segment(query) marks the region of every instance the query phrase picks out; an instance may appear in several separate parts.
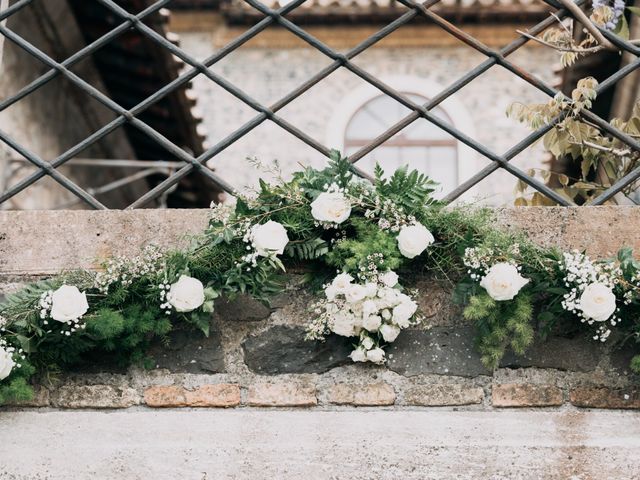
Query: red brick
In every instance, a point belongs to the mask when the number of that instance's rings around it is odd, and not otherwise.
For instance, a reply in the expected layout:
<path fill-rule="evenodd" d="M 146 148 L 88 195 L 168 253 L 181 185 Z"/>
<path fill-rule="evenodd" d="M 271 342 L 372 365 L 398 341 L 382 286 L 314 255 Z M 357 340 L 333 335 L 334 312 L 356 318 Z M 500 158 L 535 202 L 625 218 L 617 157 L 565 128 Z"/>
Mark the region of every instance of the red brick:
<path fill-rule="evenodd" d="M 524 384 L 499 384 L 492 387 L 492 404 L 496 407 L 535 407 L 558 406 L 563 404 L 563 393 L 561 389 L 552 385 Z"/>

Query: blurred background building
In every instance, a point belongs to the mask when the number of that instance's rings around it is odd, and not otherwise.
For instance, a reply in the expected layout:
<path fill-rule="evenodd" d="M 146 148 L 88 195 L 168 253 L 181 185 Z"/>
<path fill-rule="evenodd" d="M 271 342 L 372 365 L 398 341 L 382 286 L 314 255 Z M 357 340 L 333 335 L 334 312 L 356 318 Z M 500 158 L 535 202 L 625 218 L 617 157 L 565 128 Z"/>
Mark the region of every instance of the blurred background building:
<path fill-rule="evenodd" d="M 5 108 L 2 102 L 50 69 L 6 40 L 0 77 L 0 129 L 49 162 L 109 123 L 116 115 L 61 77 Z M 339 69 L 279 111 L 279 115 L 325 146 L 352 154 L 406 115 L 409 110 L 345 69 Z M 354 58 L 354 63 L 415 100 L 425 103 L 487 58 L 420 16 Z M 134 128 L 123 125 L 89 149 L 80 149 L 60 171 L 93 193 L 108 207 L 122 209 L 181 165 L 177 158 Z M 283 28 L 272 26 L 210 68 L 259 102 L 269 107 L 333 61 Z M 257 112 L 200 74 L 193 82 L 162 99 L 139 117 L 171 141 L 195 155 L 218 143 L 255 117 Z M 504 114 L 512 101 L 528 103 L 548 101 L 548 97 L 501 67 L 494 66 L 435 108 L 435 113 L 496 153 L 502 154 L 530 132 Z M 171 54 L 131 29 L 74 66 L 73 71 L 126 108 L 131 108 L 178 76 L 182 63 Z M 361 159 L 359 165 L 370 172 L 377 161 L 390 171 L 405 163 L 434 177 L 446 193 L 491 161 L 422 118 Z M 210 56 L 264 17 L 242 0 L 171 0 L 170 9 L 151 16 L 145 22 L 200 61 Z M 122 22 L 94 0 L 38 0 L 9 19 L 8 26 L 60 62 Z M 207 164 L 220 176 L 240 190 L 254 187 L 260 176 L 268 176 L 251 159 L 270 165 L 277 159 L 285 177 L 305 165 L 320 167 L 327 160 L 318 152 L 268 120 L 212 158 Z M 332 48 L 345 53 L 407 10 L 394 0 L 309 0 L 286 17 Z M 492 48 L 500 48 L 518 37 L 517 33 L 548 17 L 549 6 L 535 0 L 443 0 L 431 9 Z M 50 178 L 44 178 L 2 204 L 0 208 L 85 208 L 72 195 Z M 176 188 L 149 206 L 205 207 L 219 198 L 220 190 L 205 177 L 191 173 Z M 462 198 L 498 206 L 512 201 L 515 178 L 499 169 Z M 559 83 L 554 73 L 557 52 L 533 44 L 515 52 L 509 59 L 549 83 Z M 35 170 L 19 153 L 3 144 L 0 148 L 0 191 L 8 189 Z M 541 167 L 546 155 L 539 144 L 518 155 L 512 162 L 523 169 Z M 116 3 L 135 14 L 154 2 L 150 0 L 121 0 Z M 270 8 L 281 8 L 287 1 L 263 0 Z"/>

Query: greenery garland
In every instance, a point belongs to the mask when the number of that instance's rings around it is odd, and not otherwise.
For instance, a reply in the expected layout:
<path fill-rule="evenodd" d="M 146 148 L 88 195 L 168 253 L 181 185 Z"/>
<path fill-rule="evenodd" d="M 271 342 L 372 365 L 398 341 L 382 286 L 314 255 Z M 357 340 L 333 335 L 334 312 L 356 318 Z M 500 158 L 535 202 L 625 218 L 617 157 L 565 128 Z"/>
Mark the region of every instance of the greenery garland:
<path fill-rule="evenodd" d="M 322 170 L 306 169 L 294 175 L 292 180 L 270 185 L 262 181 L 255 197 L 239 196 L 234 204 L 214 205 L 208 228 L 185 250 L 163 252 L 149 245 L 136 259 L 114 258 L 98 273 L 87 271 L 70 272 L 30 285 L 6 298 L 0 306 L 0 403 L 28 399 L 32 394 L 30 380 L 33 375 L 46 376 L 106 356 L 123 365 L 134 363 L 153 365 L 146 353 L 153 338 L 165 339 L 173 329 L 196 328 L 208 335 L 215 297 L 245 293 L 265 302 L 285 288 L 284 266 L 305 266 L 309 288 L 319 293 L 319 301 L 312 306 L 307 338 L 319 340 L 332 333 L 354 338 L 353 361 L 385 363 L 385 347 L 396 339 L 403 329 L 422 321 L 409 286 L 414 276 L 428 274 L 455 287 L 455 300 L 465 305 L 464 316 L 477 325 L 477 345 L 486 366 L 495 369 L 508 348 L 521 355 L 537 336 L 544 337 L 563 319 L 578 327 L 591 329 L 594 339 L 620 342 L 640 339 L 640 266 L 627 248 L 620 251 L 617 261 L 593 262 L 581 252 L 564 253 L 535 245 L 522 234 L 496 229 L 490 210 L 446 206 L 434 199 L 435 183 L 422 174 L 402 168 L 389 177 L 377 166 L 373 183 L 353 176 L 350 163 L 335 153 L 328 167 Z M 640 371 L 640 355 L 631 362 L 635 371 Z"/>

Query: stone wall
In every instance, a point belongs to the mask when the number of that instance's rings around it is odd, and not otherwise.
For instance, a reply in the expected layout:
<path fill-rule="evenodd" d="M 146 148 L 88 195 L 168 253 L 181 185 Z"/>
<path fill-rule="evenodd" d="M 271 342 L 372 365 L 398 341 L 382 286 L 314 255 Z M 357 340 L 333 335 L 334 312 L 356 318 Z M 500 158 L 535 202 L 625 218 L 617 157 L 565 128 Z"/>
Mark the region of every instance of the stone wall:
<path fill-rule="evenodd" d="M 420 307 L 426 318 L 425 325 L 405 331 L 389 349 L 387 366 L 351 363 L 347 356 L 351 347 L 343 337 L 330 338 L 324 344 L 303 341 L 311 297 L 297 286 L 297 276 L 291 275 L 291 289 L 275 299 L 270 309 L 248 298 L 218 302 L 209 338 L 186 332 L 175 332 L 168 348 L 154 347 L 157 368 L 147 371 L 135 368 L 123 372 L 106 365 L 87 366 L 85 370 L 66 375 L 40 388 L 34 401 L 22 406 L 65 408 L 192 407 L 303 407 L 317 409 L 340 409 L 346 406 L 383 406 L 398 409 L 441 406 L 452 406 L 474 410 L 489 410 L 513 407 L 640 409 L 640 387 L 626 369 L 631 352 L 595 343 L 584 335 L 566 335 L 535 344 L 523 358 L 508 355 L 494 373 L 484 369 L 473 346 L 473 328 L 461 318 L 459 308 L 451 303 L 448 287 L 425 279 L 417 280 Z M 172 247 L 187 240 L 189 234 L 201 231 L 207 220 L 208 211 L 153 211 L 114 212 L 0 212 L 0 292 L 10 292 L 27 280 L 65 269 L 94 267 L 107 255 L 132 254 L 149 242 Z M 592 256 L 605 257 L 623 245 L 639 246 L 640 210 L 632 207 L 596 207 L 592 208 L 535 208 L 500 210 L 497 216 L 505 227 L 525 228 L 535 241 L 567 248 L 585 248 Z"/>
<path fill-rule="evenodd" d="M 411 37 L 403 35 L 403 27 L 390 36 L 388 42 L 376 45 L 354 58 L 356 64 L 401 92 L 413 87 L 417 93 L 428 98 L 434 96 L 485 60 L 484 56 L 435 28 L 415 26 Z M 214 64 L 211 69 L 264 105 L 271 105 L 331 63 L 327 56 L 296 42 L 293 35 L 277 29 L 268 29 L 251 42 Z M 457 106 L 455 110 L 465 122 L 454 125 L 496 153 L 502 154 L 531 132 L 504 113 L 511 102 L 542 103 L 549 99 L 544 94 L 502 67 L 494 66 L 453 95 Z M 212 159 L 208 164 L 237 189 L 255 187 L 259 178 L 266 176 L 247 161 L 247 157 L 255 157 L 268 164 L 277 158 L 285 176 L 305 165 L 321 167 L 325 160 L 322 155 L 273 123 L 266 121 Z M 282 117 L 321 143 L 331 148 L 342 148 L 343 135 L 335 135 L 334 126 L 348 119 L 356 110 L 343 112 L 341 106 L 350 102 L 367 85 L 358 77 L 341 67 L 279 112 Z M 198 75 L 193 82 L 210 145 L 214 145 L 254 117 L 256 112 L 208 79 Z M 226 28 L 218 19 L 184 19 L 178 14 L 172 25 L 180 34 L 182 48 L 198 59 L 205 59 L 243 30 L 238 28 L 220 40 Z M 498 170 L 466 195 L 465 200 L 478 199 L 489 205 L 511 205 L 516 179 L 507 172 Z M 527 47 L 509 57 L 514 63 L 550 84 L 554 81 L 553 65 L 557 62 L 557 55 L 551 49 Z M 458 177 L 461 182 L 491 162 L 470 149 L 459 152 Z M 485 40 L 494 30 L 503 32 L 503 37 L 488 44 L 500 48 L 517 36 L 516 29 L 526 29 L 527 25 L 511 25 L 501 28 L 490 25 L 471 32 Z M 343 39 L 352 47 L 372 33 L 327 26 L 323 41 Z M 520 169 L 541 168 L 544 155 L 543 146 L 539 143 L 519 154 L 515 163 Z M 371 139 L 385 130 L 380 122 L 371 126 Z M 273 41 L 277 33 L 290 41 Z M 339 45 L 338 50 L 346 51 L 348 45 Z"/>

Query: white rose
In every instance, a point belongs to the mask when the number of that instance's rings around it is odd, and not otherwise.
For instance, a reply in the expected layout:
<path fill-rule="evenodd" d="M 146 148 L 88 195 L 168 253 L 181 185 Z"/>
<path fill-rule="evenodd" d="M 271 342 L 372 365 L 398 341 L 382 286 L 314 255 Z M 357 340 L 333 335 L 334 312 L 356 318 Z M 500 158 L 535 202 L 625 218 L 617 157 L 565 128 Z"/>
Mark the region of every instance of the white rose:
<path fill-rule="evenodd" d="M 372 349 L 374 345 L 374 340 L 369 337 L 365 337 L 362 341 L 360 346 L 366 350 L 370 350 Z"/>
<path fill-rule="evenodd" d="M 331 285 L 337 294 L 341 294 L 345 293 L 353 281 L 353 277 L 347 273 L 341 273 L 336 276 L 332 281 Z"/>
<path fill-rule="evenodd" d="M 351 303 L 355 303 L 360 301 L 364 299 L 366 295 L 366 289 L 363 285 L 353 284 L 346 289 L 345 296 L 346 300 Z"/>
<path fill-rule="evenodd" d="M 414 315 L 417 310 L 417 304 L 413 300 L 409 300 L 402 303 L 393 308 L 392 316 L 393 322 L 397 325 L 402 328 L 406 328 L 409 326 L 409 322 L 410 318 Z"/>
<path fill-rule="evenodd" d="M 398 247 L 402 255 L 410 259 L 419 255 L 430 245 L 434 242 L 434 238 L 430 231 L 427 228 L 420 224 L 414 224 L 414 225 L 402 227 L 397 238 Z"/>
<path fill-rule="evenodd" d="M 378 347 L 377 347 L 366 352 L 366 359 L 374 363 L 379 364 L 383 363 L 385 359 L 385 354 L 384 350 Z"/>
<path fill-rule="evenodd" d="M 580 298 L 580 308 L 585 316 L 590 319 L 601 322 L 609 319 L 616 309 L 616 299 L 615 295 L 609 287 L 601 283 L 592 283 L 585 288 Z"/>
<path fill-rule="evenodd" d="M 520 275 L 516 266 L 508 263 L 498 263 L 493 265 L 482 279 L 480 285 L 486 290 L 490 297 L 497 301 L 512 300 L 522 288 L 530 281 Z"/>
<path fill-rule="evenodd" d="M 348 199 L 343 194 L 338 192 L 331 193 L 323 192 L 311 204 L 311 212 L 314 219 L 323 222 L 329 222 L 339 224 L 343 222 L 349 218 L 351 211 L 351 205 Z"/>
<path fill-rule="evenodd" d="M 363 324 L 362 326 L 367 330 L 371 332 L 374 332 L 378 330 L 381 324 L 382 320 L 381 316 L 375 315 L 369 315 L 364 319 Z"/>
<path fill-rule="evenodd" d="M 179 312 L 190 312 L 201 306 L 205 302 L 204 286 L 200 280 L 185 275 L 181 275 L 176 283 L 172 284 L 167 295 L 168 302 Z"/>
<path fill-rule="evenodd" d="M 83 315 L 88 311 L 89 307 L 85 292 L 80 292 L 76 286 L 64 285 L 52 293 L 52 299 L 51 318 L 58 321 L 65 323 L 79 319 Z"/>
<path fill-rule="evenodd" d="M 387 309 L 383 309 L 380 314 L 384 320 L 390 320 L 392 316 L 391 312 Z"/>
<path fill-rule="evenodd" d="M 400 328 L 393 325 L 385 324 L 380 327 L 379 331 L 382 335 L 384 340 L 390 343 L 396 339 L 400 332 Z"/>
<path fill-rule="evenodd" d="M 350 353 L 349 357 L 355 362 L 365 362 L 366 360 L 366 352 L 362 347 L 358 347 Z"/>
<path fill-rule="evenodd" d="M 0 381 L 8 377 L 12 370 L 15 365 L 15 363 L 10 352 L 7 351 L 0 347 Z"/>
<path fill-rule="evenodd" d="M 347 314 L 343 312 L 339 312 L 334 315 L 330 327 L 333 332 L 338 335 L 349 337 L 357 335 L 357 330 L 358 326 L 356 325 L 355 318 L 351 315 Z"/>
<path fill-rule="evenodd" d="M 263 224 L 253 226 L 251 230 L 251 235 L 252 245 L 260 256 L 268 256 L 275 253 L 279 255 L 283 253 L 285 248 L 289 241 L 287 232 L 284 226 L 277 222 L 269 221 Z"/>
<path fill-rule="evenodd" d="M 385 286 L 390 287 L 394 287 L 398 282 L 399 277 L 396 273 L 392 271 L 388 271 L 381 275 L 380 279 Z"/>

